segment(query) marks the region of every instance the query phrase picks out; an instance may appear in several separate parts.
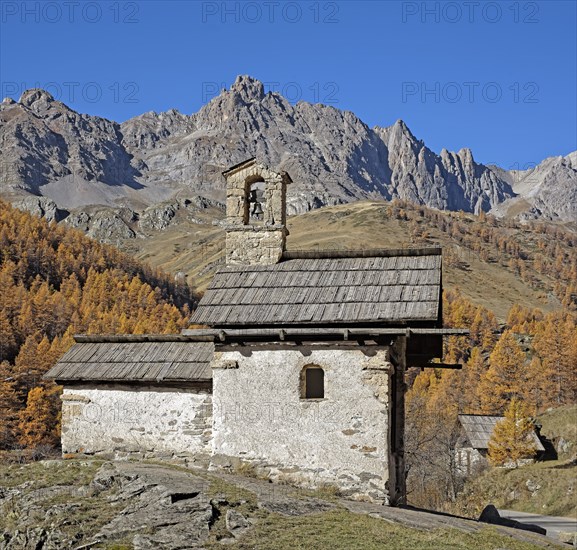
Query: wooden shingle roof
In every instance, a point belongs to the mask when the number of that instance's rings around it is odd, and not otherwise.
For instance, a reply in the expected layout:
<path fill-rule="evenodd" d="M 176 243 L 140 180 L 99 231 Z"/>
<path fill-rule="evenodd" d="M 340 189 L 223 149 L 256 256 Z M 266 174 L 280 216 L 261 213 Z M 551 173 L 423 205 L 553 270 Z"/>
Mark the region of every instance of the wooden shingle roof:
<path fill-rule="evenodd" d="M 458 418 L 463 428 L 471 447 L 477 449 L 488 449 L 488 444 L 496 424 L 505 418 L 501 416 L 483 415 L 465 415 L 461 414 Z M 544 451 L 544 448 L 535 432 L 533 432 L 533 439 L 537 451 Z"/>
<path fill-rule="evenodd" d="M 399 255 L 382 254 L 368 257 L 308 257 L 289 259 L 273 265 L 228 266 L 220 270 L 215 276 L 191 318 L 192 323 L 218 327 L 241 325 L 270 326 L 313 324 L 401 323 L 415 321 L 438 322 L 441 293 L 441 262 L 440 249 L 418 252 L 404 251 Z"/>
<path fill-rule="evenodd" d="M 100 342 L 80 342 L 75 344 L 44 377 L 61 381 L 174 382 L 208 381 L 212 378 L 210 364 L 215 347 L 210 342 L 159 341 L 144 342 L 132 341 L 120 342 L 102 341 Z"/>

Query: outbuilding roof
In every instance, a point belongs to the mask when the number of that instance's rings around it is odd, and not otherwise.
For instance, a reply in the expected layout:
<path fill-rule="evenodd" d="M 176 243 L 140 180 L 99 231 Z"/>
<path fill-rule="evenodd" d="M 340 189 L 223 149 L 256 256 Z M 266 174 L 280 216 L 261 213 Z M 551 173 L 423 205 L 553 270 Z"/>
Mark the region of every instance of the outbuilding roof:
<path fill-rule="evenodd" d="M 464 430 L 471 447 L 477 449 L 488 449 L 488 444 L 496 424 L 505 418 L 501 416 L 483 415 L 465 415 L 461 414 L 458 418 Z M 537 451 L 543 451 L 545 450 L 536 433 L 533 431 L 533 438 Z"/>
<path fill-rule="evenodd" d="M 138 382 L 195 382 L 210 381 L 212 376 L 209 364 L 214 353 L 214 345 L 210 342 L 164 341 L 107 341 L 107 337 L 102 337 L 102 341 L 77 342 L 44 377 L 59 381 Z"/>
<path fill-rule="evenodd" d="M 227 266 L 218 271 L 190 319 L 192 323 L 216 327 L 237 326 L 274 326 L 339 324 L 344 325 L 374 323 L 440 322 L 441 278 L 441 249 L 432 248 L 416 250 L 404 249 L 393 251 L 369 251 L 344 254 L 340 257 L 323 257 L 323 253 L 285 254 L 281 262 L 273 265 Z"/>

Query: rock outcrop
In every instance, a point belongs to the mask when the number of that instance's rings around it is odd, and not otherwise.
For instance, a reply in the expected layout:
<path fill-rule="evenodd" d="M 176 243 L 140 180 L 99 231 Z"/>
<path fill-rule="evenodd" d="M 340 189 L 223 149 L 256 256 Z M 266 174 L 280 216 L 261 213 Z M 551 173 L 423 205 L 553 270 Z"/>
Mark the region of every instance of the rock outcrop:
<path fill-rule="evenodd" d="M 423 142 L 414 137 L 403 121 L 399 120 L 392 127 L 375 129 L 387 145 L 390 174 L 389 194 L 417 203 L 445 210 L 461 210 L 477 213 L 488 210 L 493 206 L 513 196 L 510 186 L 487 167 L 475 162 L 472 153 L 469 149 L 462 149 L 456 154 L 443 149 L 439 157 L 425 146 Z"/>
<path fill-rule="evenodd" d="M 98 117 L 80 114 L 55 99 L 48 92 L 38 89 L 24 91 L 18 103 L 3 102 L 0 106 L 0 134 L 2 169 L 0 176 L 0 187 L 3 191 L 19 189 L 43 196 L 42 187 L 68 176 L 88 182 L 97 181 L 110 186 L 139 187 L 135 179 L 140 172 L 131 164 L 132 158 L 122 144 L 122 136 L 119 124 Z"/>
<path fill-rule="evenodd" d="M 22 210 L 27 211 L 33 214 L 44 218 L 49 221 L 54 221 L 58 222 L 67 217 L 68 212 L 60 209 L 54 201 L 45 197 L 30 196 L 19 199 L 14 202 L 14 206 Z"/>

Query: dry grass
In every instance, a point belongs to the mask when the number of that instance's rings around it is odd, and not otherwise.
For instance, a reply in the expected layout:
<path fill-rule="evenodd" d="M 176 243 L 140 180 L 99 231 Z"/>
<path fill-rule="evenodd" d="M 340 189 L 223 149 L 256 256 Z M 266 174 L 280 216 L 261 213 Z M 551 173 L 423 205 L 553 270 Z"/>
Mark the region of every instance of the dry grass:
<path fill-rule="evenodd" d="M 500 468 L 492 468 L 467 484 L 464 491 L 449 511 L 473 518 L 479 516 L 482 510 L 489 502 L 500 508 L 554 516 L 577 517 L 577 466 L 570 461 L 556 460 L 537 463 L 512 470 Z M 530 491 L 526 484 L 530 480 L 530 487 L 540 487 L 535 491 Z"/>
<path fill-rule="evenodd" d="M 237 550 L 302 550 L 320 549 L 343 550 L 439 550 L 462 550 L 474 548 L 478 550 L 494 550 L 498 548 L 513 550 L 533 550 L 539 547 L 498 534 L 494 529 L 487 527 L 473 533 L 467 533 L 454 529 L 438 529 L 431 531 L 413 529 L 365 515 L 356 514 L 343 510 L 337 510 L 324 513 L 293 517 L 269 514 L 259 520 L 255 526 L 237 542 L 225 547 Z M 212 543 L 205 546 L 212 550 L 223 547 L 218 543 Z"/>
<path fill-rule="evenodd" d="M 64 461 L 41 461 L 22 465 L 4 462 L 0 462 L 0 487 L 9 488 L 19 486 L 26 482 L 30 482 L 28 486 L 23 490 L 24 494 L 39 489 L 57 485 L 64 486 L 72 485 L 78 487 L 84 485 L 88 485 L 103 462 L 102 460 Z"/>
<path fill-rule="evenodd" d="M 577 405 L 568 405 L 553 409 L 542 414 L 539 418 L 539 422 L 542 426 L 541 433 L 545 435 L 551 440 L 558 440 L 562 438 L 571 445 L 570 446 L 566 458 L 577 455 Z"/>

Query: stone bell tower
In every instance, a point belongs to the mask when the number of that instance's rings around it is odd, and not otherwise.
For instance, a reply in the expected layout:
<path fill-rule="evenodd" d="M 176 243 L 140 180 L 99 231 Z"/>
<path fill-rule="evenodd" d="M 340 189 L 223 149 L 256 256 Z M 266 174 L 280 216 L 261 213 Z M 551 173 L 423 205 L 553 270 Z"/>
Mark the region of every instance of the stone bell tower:
<path fill-rule="evenodd" d="M 287 232 L 286 225 L 286 185 L 292 182 L 290 176 L 285 172 L 276 173 L 251 158 L 226 170 L 222 175 L 226 178 L 227 190 L 226 215 L 226 265 L 266 265 L 275 264 L 281 259 L 285 246 Z"/>

